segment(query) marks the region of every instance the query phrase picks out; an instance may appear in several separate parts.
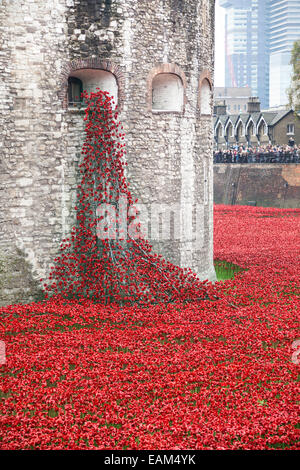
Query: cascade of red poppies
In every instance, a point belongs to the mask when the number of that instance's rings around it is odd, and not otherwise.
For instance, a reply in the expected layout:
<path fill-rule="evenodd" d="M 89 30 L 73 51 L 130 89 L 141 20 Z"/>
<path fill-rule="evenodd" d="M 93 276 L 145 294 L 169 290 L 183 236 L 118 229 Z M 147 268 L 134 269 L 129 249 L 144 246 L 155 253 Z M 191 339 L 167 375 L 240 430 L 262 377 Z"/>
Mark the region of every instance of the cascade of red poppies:
<path fill-rule="evenodd" d="M 141 308 L 136 305 L 106 305 L 102 303 L 67 301 L 58 302 L 54 296 L 47 302 L 11 305 L 0 308 L 0 450 L 144 450 L 179 449 L 192 450 L 262 450 L 299 449 L 299 375 L 300 353 L 299 317 L 300 305 L 300 209 L 283 209 L 242 206 L 214 206 L 214 246 L 216 257 L 246 268 L 233 279 L 207 286 L 210 296 L 217 294 L 212 301 L 191 302 L 184 304 L 156 304 Z M 233 310 L 232 301 L 238 308 Z"/>
<path fill-rule="evenodd" d="M 132 195 L 127 184 L 125 174 L 125 148 L 123 128 L 118 120 L 118 113 L 113 108 L 113 102 L 108 93 L 100 90 L 94 93 L 83 93 L 86 110 L 85 117 L 86 125 L 85 129 L 86 137 L 82 148 L 83 160 L 80 166 L 81 181 L 78 187 L 78 195 L 76 223 L 71 232 L 70 238 L 64 239 L 60 249 L 62 253 L 56 259 L 50 275 L 50 283 L 44 287 L 48 293 L 56 294 L 66 298 L 74 298 L 78 300 L 88 299 L 96 302 L 141 303 L 183 300 L 193 300 L 205 297 L 205 286 L 191 270 L 177 267 L 153 252 L 150 244 L 142 236 L 138 218 L 131 215 L 133 206 L 137 201 Z"/>

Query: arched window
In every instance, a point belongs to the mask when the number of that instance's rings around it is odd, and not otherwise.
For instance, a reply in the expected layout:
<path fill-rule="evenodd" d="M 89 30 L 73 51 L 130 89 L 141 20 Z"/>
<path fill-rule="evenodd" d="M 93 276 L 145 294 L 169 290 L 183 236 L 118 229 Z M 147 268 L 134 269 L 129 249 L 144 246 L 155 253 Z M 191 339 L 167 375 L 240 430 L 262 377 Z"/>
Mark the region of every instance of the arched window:
<path fill-rule="evenodd" d="M 244 129 L 244 125 L 243 125 L 242 121 L 239 121 L 239 123 L 237 127 L 237 138 L 238 140 L 245 135 Z"/>
<path fill-rule="evenodd" d="M 250 137 L 255 136 L 255 129 L 253 121 L 251 120 L 248 125 L 247 128 L 247 134 L 248 138 L 252 138 Z"/>
<path fill-rule="evenodd" d="M 69 104 L 74 104 L 82 101 L 81 96 L 81 94 L 83 90 L 83 85 L 81 80 L 77 78 L 73 77 L 69 77 L 68 80 L 68 98 Z"/>
<path fill-rule="evenodd" d="M 227 124 L 225 129 L 226 133 L 226 140 L 230 140 L 229 139 L 234 137 L 234 129 L 233 125 L 231 121 L 230 120 Z"/>
<path fill-rule="evenodd" d="M 223 137 L 223 127 L 221 123 L 219 123 L 217 129 L 217 133 L 216 131 L 217 137 L 218 139 Z"/>
<path fill-rule="evenodd" d="M 70 100 L 70 96 L 71 98 L 73 96 L 71 90 L 77 90 L 80 83 L 82 84 L 82 90 L 86 90 L 90 93 L 92 92 L 96 92 L 98 87 L 101 91 L 106 91 L 113 97 L 114 105 L 116 106 L 118 102 L 118 86 L 116 78 L 113 73 L 104 70 L 96 69 L 80 69 L 72 72 L 69 78 L 69 102 L 70 104 L 74 103 L 78 100 Z"/>
<path fill-rule="evenodd" d="M 263 135 L 267 135 L 267 126 L 264 120 L 265 119 L 261 119 L 261 120 L 258 127 L 258 134 L 261 138 Z"/>
<path fill-rule="evenodd" d="M 211 114 L 211 87 L 209 81 L 205 78 L 202 82 L 201 86 L 200 95 L 200 102 L 201 108 L 200 110 L 201 114 L 205 114 L 207 115 Z"/>
<path fill-rule="evenodd" d="M 152 111 L 159 111 L 180 112 L 183 110 L 184 96 L 184 91 L 183 84 L 181 78 L 177 75 L 173 73 L 159 73 L 153 78 L 152 85 Z"/>

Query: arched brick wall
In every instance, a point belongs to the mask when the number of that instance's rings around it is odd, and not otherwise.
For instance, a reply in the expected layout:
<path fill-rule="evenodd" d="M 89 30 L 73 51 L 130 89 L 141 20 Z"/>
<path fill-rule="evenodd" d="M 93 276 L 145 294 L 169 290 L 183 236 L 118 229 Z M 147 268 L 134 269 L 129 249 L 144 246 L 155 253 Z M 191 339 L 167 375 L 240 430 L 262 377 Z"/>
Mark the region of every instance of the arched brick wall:
<path fill-rule="evenodd" d="M 212 94 L 213 87 L 213 83 L 210 72 L 210 71 L 206 69 L 204 70 L 203 70 L 199 78 L 198 93 L 198 107 L 200 114 L 206 116 L 209 114 L 202 114 L 201 111 L 201 91 L 204 80 L 208 80 L 207 81 L 210 87 L 211 95 L 211 108 L 212 110 L 213 92 Z M 210 113 L 209 116 L 211 115 Z"/>
<path fill-rule="evenodd" d="M 178 112 L 179 111 L 157 111 L 164 113 L 178 113 L 183 114 L 185 109 L 186 101 L 186 88 L 187 84 L 186 77 L 184 72 L 178 65 L 171 63 L 163 63 L 156 66 L 149 72 L 147 80 L 147 94 L 146 98 L 147 106 L 147 110 L 152 113 L 152 83 L 155 76 L 162 73 L 167 73 L 174 74 L 180 77 L 183 85 L 183 104 L 182 111 Z"/>
<path fill-rule="evenodd" d="M 125 85 L 125 81 L 124 74 L 121 67 L 109 61 L 103 61 L 99 58 L 89 58 L 87 59 L 78 59 L 73 61 L 66 65 L 62 72 L 61 79 L 61 86 L 59 92 L 59 97 L 62 103 L 63 108 L 66 109 L 68 105 L 68 98 L 67 94 L 68 82 L 68 77 L 74 72 L 78 70 L 87 69 L 94 69 L 103 70 L 111 73 L 115 76 L 118 86 L 118 108 L 121 109 L 124 102 L 125 94 L 124 89 Z"/>

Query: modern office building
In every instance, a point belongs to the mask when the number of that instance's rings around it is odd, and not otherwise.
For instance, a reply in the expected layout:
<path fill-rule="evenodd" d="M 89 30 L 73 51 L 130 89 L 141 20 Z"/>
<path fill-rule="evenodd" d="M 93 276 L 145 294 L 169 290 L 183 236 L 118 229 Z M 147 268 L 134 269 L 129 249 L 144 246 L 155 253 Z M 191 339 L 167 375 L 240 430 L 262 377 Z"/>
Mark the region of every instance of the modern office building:
<path fill-rule="evenodd" d="M 291 52 L 294 42 L 300 39 L 300 0 L 219 0 L 219 5 L 225 9 L 225 87 L 251 87 L 253 96 L 259 96 L 263 109 L 280 107 L 288 104 L 287 90 L 290 84 L 292 68 L 290 64 Z"/>
<path fill-rule="evenodd" d="M 292 66 L 290 65 L 291 51 L 294 42 L 300 39 L 300 0 L 270 0 L 270 34 L 269 38 L 270 44 L 270 106 L 274 107 L 284 105 L 288 103 L 287 89 L 289 89 L 292 71 Z"/>
<path fill-rule="evenodd" d="M 225 87 L 251 87 L 253 96 L 259 96 L 263 108 L 269 107 L 269 55 L 268 32 L 268 12 L 269 0 L 220 0 L 218 4 L 225 9 Z"/>

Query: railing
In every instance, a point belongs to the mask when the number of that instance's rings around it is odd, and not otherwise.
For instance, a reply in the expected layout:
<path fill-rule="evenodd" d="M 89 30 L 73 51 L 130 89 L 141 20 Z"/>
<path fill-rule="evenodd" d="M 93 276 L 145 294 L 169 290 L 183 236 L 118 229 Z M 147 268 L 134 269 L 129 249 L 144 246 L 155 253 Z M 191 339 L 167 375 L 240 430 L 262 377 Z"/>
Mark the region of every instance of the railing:
<path fill-rule="evenodd" d="M 220 151 L 214 153 L 213 159 L 214 163 L 226 163 L 230 164 L 235 163 L 267 163 L 290 164 L 300 164 L 300 149 L 295 151 L 273 152 L 261 152 L 257 153 L 251 152 L 242 152 L 242 153 L 226 151 L 224 152 Z"/>

